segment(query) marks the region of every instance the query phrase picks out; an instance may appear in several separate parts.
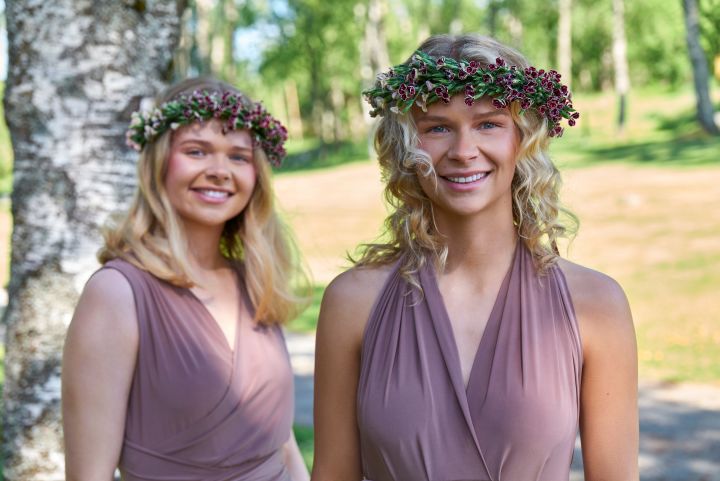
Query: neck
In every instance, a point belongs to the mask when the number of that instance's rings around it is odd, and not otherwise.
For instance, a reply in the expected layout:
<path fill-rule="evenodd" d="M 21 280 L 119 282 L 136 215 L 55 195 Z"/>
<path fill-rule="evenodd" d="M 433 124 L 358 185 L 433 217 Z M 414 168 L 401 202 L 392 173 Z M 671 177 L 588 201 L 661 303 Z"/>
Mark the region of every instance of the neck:
<path fill-rule="evenodd" d="M 444 273 L 466 273 L 483 277 L 485 273 L 496 271 L 505 272 L 512 260 L 518 238 L 517 232 L 513 222 L 511 209 L 501 211 L 496 210 L 483 215 L 470 218 L 452 219 L 441 216 L 437 219 L 438 228 L 445 238 L 448 246 L 448 255 Z"/>
<path fill-rule="evenodd" d="M 220 254 L 219 247 L 222 232 L 222 227 L 215 229 L 210 229 L 204 226 L 201 228 L 185 225 L 185 234 L 188 246 L 187 258 L 191 268 L 197 276 L 201 279 L 205 273 L 227 267 L 227 260 Z"/>

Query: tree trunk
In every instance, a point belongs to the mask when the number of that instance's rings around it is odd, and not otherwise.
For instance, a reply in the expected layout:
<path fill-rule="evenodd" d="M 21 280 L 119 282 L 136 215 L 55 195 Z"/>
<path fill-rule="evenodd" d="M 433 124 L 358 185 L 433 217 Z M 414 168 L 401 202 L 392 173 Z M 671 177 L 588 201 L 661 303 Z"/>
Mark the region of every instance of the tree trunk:
<path fill-rule="evenodd" d="M 572 0 L 559 0 L 558 5 L 558 11 L 559 15 L 558 24 L 557 61 L 558 69 L 562 76 L 564 83 L 571 88 L 572 72 Z"/>
<path fill-rule="evenodd" d="M 359 43 L 360 57 L 360 70 L 363 86 L 363 88 L 369 88 L 374 82 L 374 76 L 378 73 L 387 69 L 391 66 L 388 51 L 384 25 L 384 19 L 387 12 L 387 6 L 384 0 L 369 0 L 364 35 Z M 365 125 L 367 126 L 371 124 L 372 120 L 369 115 L 370 110 L 369 105 L 362 100 L 361 107 L 364 113 Z"/>
<path fill-rule="evenodd" d="M 626 121 L 627 97 L 630 86 L 627 56 L 627 44 L 625 35 L 624 20 L 624 0 L 613 0 L 613 56 L 615 80 L 615 88 L 618 98 L 618 108 L 617 129 L 621 134 L 624 130 Z"/>
<path fill-rule="evenodd" d="M 699 21 L 698 8 L 696 0 L 683 0 L 684 14 L 687 33 L 687 38 L 688 50 L 693 70 L 694 83 L 697 101 L 697 114 L 698 120 L 704 130 L 713 135 L 720 135 L 720 130 L 714 120 L 713 115 L 713 107 L 709 92 L 708 79 L 709 75 L 706 55 L 703 50 L 699 40 Z"/>
<path fill-rule="evenodd" d="M 131 112 L 137 108 L 142 98 L 155 94 L 171 71 L 171 58 L 178 39 L 179 19 L 185 1 L 148 2 L 139 0 L 56 0 L 48 3 L 34 0 L 6 0 L 6 9 L 10 58 L 4 109 L 14 148 L 14 185 L 12 195 L 13 230 L 9 304 L 2 319 L 7 324 L 6 339 L 3 439 L 5 480 L 64 480 L 64 466 L 60 413 L 60 368 L 63 339 L 80 291 L 91 272 L 98 267 L 94 255 L 101 242 L 99 230 L 113 211 L 126 208 L 135 186 L 135 156 L 124 145 L 124 134 Z"/>

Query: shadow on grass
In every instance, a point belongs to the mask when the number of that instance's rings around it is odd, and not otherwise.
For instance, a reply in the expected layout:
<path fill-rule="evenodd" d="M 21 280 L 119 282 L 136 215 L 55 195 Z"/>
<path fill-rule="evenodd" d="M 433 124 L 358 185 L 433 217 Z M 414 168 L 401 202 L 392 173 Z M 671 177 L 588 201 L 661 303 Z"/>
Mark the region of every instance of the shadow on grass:
<path fill-rule="evenodd" d="M 635 163 L 674 166 L 700 166 L 720 163 L 720 138 L 702 137 L 703 138 L 676 139 L 664 141 L 655 141 L 635 143 L 604 147 L 592 147 L 588 149 L 588 154 L 597 161 L 622 161 Z"/>
<path fill-rule="evenodd" d="M 346 141 L 330 144 L 314 142 L 303 150 L 294 152 L 290 151 L 288 155 L 283 162 L 282 167 L 277 170 L 277 174 L 314 170 L 341 165 L 352 162 L 367 160 L 370 155 L 368 145 L 365 139 L 361 139 L 354 141 Z"/>

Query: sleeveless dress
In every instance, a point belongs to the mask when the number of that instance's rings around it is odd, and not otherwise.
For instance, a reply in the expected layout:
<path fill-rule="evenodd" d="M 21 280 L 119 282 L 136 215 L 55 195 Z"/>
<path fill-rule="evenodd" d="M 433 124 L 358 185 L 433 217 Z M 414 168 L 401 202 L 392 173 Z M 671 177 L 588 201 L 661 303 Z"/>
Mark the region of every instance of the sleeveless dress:
<path fill-rule="evenodd" d="M 362 467 L 365 478 L 374 481 L 568 481 L 578 424 L 582 352 L 578 328 L 565 279 L 560 269 L 555 265 L 543 276 L 537 274 L 531 254 L 519 241 L 512 265 L 502 284 L 477 350 L 467 387 L 463 383 L 458 352 L 449 318 L 430 261 L 418 273 L 424 295 L 399 276 L 399 262 L 392 271 L 373 308 L 364 333 L 357 401 Z"/>
<path fill-rule="evenodd" d="M 293 378 L 281 329 L 277 326 L 265 327 L 249 322 L 238 322 L 233 346 L 229 345 L 220 327 L 201 301 L 188 289 L 174 286 L 122 260 L 116 259 L 105 264 L 104 269 L 116 269 L 127 278 L 133 291 L 139 327 L 139 345 L 134 375 L 128 401 L 125 434 L 119 467 L 123 481 L 290 481 L 280 449 L 290 436 L 293 413 Z M 242 280 L 239 281 L 244 306 L 250 306 Z"/>

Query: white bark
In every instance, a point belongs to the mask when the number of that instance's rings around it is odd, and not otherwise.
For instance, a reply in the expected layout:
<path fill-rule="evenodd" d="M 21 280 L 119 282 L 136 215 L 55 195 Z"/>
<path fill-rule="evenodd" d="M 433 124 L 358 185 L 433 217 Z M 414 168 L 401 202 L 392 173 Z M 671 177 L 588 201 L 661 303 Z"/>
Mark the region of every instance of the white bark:
<path fill-rule="evenodd" d="M 124 146 L 124 133 L 131 113 L 143 98 L 154 94 L 163 85 L 178 38 L 180 6 L 178 1 L 106 0 L 7 0 L 6 5 L 10 62 L 4 108 L 14 147 L 13 228 L 9 303 L 3 319 L 6 324 L 6 374 L 3 421 L 5 458 L 4 469 L 6 480 L 64 480 L 60 414 L 60 362 L 63 339 L 79 293 L 90 272 L 97 267 L 95 255 L 101 241 L 99 230 L 111 213 L 126 207 L 134 188 L 135 155 Z"/>
<path fill-rule="evenodd" d="M 627 45 L 625 33 L 624 12 L 624 0 L 613 0 L 613 56 L 615 79 L 615 88 L 618 99 L 618 130 L 623 131 L 626 119 L 627 97 L 630 88 L 629 71 L 627 56 Z"/>
<path fill-rule="evenodd" d="M 564 82 L 569 87 L 571 86 L 572 72 L 572 4 L 572 0 L 559 0 L 558 5 L 559 20 L 558 21 L 558 36 L 557 59 L 558 70 L 561 74 Z"/>

